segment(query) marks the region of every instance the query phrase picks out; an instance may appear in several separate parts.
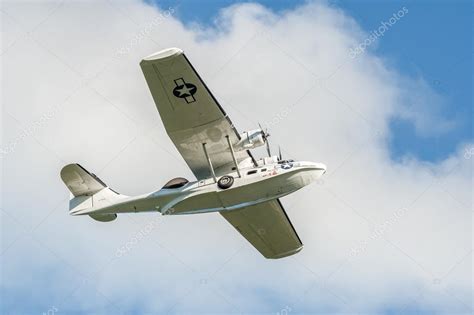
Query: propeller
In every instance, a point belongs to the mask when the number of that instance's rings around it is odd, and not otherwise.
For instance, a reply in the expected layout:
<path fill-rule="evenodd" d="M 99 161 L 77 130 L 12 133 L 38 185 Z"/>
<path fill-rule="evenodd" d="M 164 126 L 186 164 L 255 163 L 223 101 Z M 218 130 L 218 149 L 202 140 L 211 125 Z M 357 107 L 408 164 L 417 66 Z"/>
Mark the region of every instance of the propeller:
<path fill-rule="evenodd" d="M 278 161 L 281 161 L 282 159 L 282 154 L 280 146 L 279 145 L 279 150 Z"/>
<path fill-rule="evenodd" d="M 268 129 L 265 130 L 265 132 L 260 124 L 261 123 L 258 123 L 259 127 L 262 132 L 262 137 L 265 143 L 266 143 L 266 147 L 267 151 L 269 157 L 271 157 L 271 152 L 269 143 L 268 138 L 271 135 L 268 133 Z"/>

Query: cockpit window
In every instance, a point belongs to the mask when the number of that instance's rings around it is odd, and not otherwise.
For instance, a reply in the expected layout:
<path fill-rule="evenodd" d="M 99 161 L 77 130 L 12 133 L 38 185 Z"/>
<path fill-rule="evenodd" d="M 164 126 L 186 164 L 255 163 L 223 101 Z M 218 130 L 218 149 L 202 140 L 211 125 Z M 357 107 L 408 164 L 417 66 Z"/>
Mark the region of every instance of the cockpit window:
<path fill-rule="evenodd" d="M 163 187 L 163 189 L 173 189 L 182 187 L 188 183 L 190 182 L 188 180 L 184 178 L 178 177 L 179 178 L 175 178 L 167 182 Z"/>

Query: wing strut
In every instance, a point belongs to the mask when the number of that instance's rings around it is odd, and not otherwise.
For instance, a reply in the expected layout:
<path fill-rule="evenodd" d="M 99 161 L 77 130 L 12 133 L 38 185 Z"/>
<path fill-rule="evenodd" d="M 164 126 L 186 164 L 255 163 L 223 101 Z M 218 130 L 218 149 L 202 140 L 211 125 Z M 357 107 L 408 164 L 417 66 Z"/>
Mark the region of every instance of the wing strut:
<path fill-rule="evenodd" d="M 232 157 L 237 173 L 239 178 L 241 178 L 241 174 L 238 165 L 235 155 L 234 150 L 229 137 L 230 136 L 226 135 L 227 142 L 229 146 L 229 147 Z"/>
<path fill-rule="evenodd" d="M 213 177 L 215 184 L 217 181 L 214 169 L 209 155 L 206 148 L 206 143 L 202 143 L 203 148 L 208 164 L 210 170 Z"/>

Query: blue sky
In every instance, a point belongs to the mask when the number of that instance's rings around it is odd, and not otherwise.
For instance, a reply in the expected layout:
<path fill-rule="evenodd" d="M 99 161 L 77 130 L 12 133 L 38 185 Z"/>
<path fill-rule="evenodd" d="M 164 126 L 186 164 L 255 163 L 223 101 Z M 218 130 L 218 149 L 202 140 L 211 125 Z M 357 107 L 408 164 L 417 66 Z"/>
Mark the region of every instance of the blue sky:
<path fill-rule="evenodd" d="M 473 69 L 472 58 L 472 20 L 473 8 L 472 1 L 463 0 L 449 1 L 442 0 L 428 1 L 419 1 L 333 0 L 328 3 L 340 8 L 355 19 L 364 30 L 368 32 L 377 28 L 382 20 L 386 20 L 403 6 L 409 7 L 409 14 L 389 32 L 377 41 L 376 54 L 386 59 L 399 73 L 412 77 L 422 77 L 434 91 L 440 94 L 444 101 L 438 114 L 456 122 L 453 128 L 443 133 L 423 135 L 418 134 L 410 121 L 394 117 L 391 123 L 391 136 L 389 147 L 392 159 L 399 160 L 407 155 L 426 161 L 438 161 L 447 157 L 457 149 L 459 145 L 472 139 L 472 73 Z M 186 24 L 197 22 L 204 25 L 212 25 L 213 20 L 220 9 L 239 2 L 234 0 L 206 0 L 202 1 L 180 1 L 177 11 L 177 17 Z M 276 11 L 291 9 L 306 1 L 268 0 L 256 1 Z M 162 7 L 175 6 L 176 1 L 170 0 L 158 1 L 150 1 Z"/>

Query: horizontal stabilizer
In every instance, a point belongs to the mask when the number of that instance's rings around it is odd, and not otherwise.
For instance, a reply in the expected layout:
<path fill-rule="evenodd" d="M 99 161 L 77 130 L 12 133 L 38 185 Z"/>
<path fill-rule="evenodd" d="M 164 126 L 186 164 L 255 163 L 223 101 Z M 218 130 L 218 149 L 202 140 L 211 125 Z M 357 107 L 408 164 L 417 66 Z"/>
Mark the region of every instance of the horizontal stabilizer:
<path fill-rule="evenodd" d="M 90 214 L 89 216 L 95 220 L 101 222 L 109 222 L 114 220 L 117 218 L 117 214 Z"/>
<path fill-rule="evenodd" d="M 69 202 L 69 213 L 72 215 L 82 215 L 86 214 L 95 220 L 102 222 L 109 222 L 115 220 L 117 217 L 116 213 L 104 214 L 93 213 L 100 209 L 111 205 L 119 200 L 128 197 L 119 194 L 110 188 L 101 180 L 95 175 L 89 172 L 79 164 L 70 164 L 63 167 L 60 174 L 62 179 L 72 194 L 73 195 Z"/>
<path fill-rule="evenodd" d="M 63 181 L 71 192 L 75 197 L 85 195 L 90 196 L 94 194 L 107 187 L 107 185 L 102 181 L 94 174 L 90 173 L 79 164 L 69 164 L 62 168 L 60 175 Z"/>

